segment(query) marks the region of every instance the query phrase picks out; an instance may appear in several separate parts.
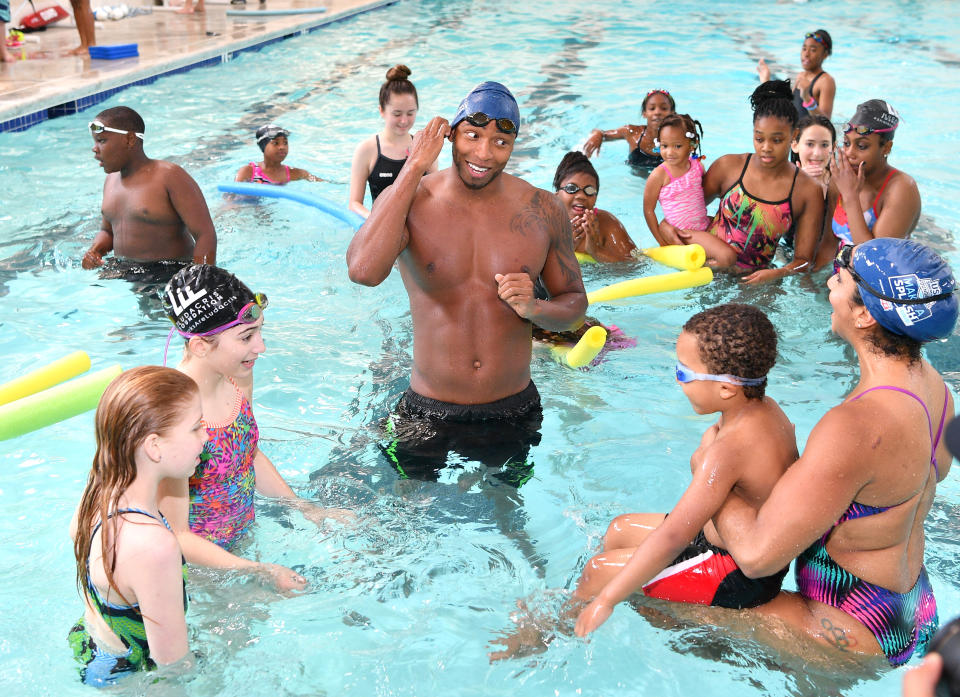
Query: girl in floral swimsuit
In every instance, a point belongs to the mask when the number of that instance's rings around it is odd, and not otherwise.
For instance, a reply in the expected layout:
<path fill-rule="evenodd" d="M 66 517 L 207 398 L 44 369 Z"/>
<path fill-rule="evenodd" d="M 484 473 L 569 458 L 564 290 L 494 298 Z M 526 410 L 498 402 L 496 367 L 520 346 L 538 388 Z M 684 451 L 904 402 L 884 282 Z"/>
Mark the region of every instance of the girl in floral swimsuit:
<path fill-rule="evenodd" d="M 269 459 L 258 448 L 259 432 L 252 410 L 250 385 L 254 363 L 265 348 L 261 332 L 267 300 L 264 294 L 256 294 L 229 272 L 210 265 L 192 265 L 177 273 L 164 290 L 163 305 L 176 330 L 186 341 L 184 357 L 178 368 L 195 380 L 200 387 L 204 418 L 209 438 L 194 474 L 188 480 L 169 480 L 161 487 L 165 496 L 162 504 L 189 563 L 220 568 L 232 568 L 266 573 L 280 590 L 304 588 L 305 579 L 287 568 L 273 564 L 262 564 L 241 558 L 230 551 L 255 521 L 254 490 L 268 497 L 276 497 L 299 509 L 317 523 L 328 517 L 351 518 L 351 513 L 337 509 L 323 509 L 297 497 Z"/>

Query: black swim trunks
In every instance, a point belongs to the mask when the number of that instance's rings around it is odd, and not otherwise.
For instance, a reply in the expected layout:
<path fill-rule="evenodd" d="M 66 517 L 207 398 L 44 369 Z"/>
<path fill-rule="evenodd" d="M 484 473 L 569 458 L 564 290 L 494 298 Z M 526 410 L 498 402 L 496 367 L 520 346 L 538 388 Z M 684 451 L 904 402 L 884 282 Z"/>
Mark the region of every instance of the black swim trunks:
<path fill-rule="evenodd" d="M 651 170 L 662 164 L 663 160 L 659 154 L 651 154 L 643 151 L 638 147 L 630 152 L 627 162 L 631 167 L 644 170 Z"/>
<path fill-rule="evenodd" d="M 530 447 L 539 444 L 541 438 L 542 410 L 539 394 L 532 380 L 525 389 L 516 394 L 490 403 L 465 405 L 446 402 L 425 397 L 408 388 L 383 426 L 389 441 L 379 446 L 402 478 L 437 482 L 442 470 L 449 466 L 463 466 L 448 460 L 452 452 L 462 459 L 476 461 L 497 471 L 494 477 L 514 487 L 520 487 L 533 476 L 533 462 L 528 459 Z"/>
<path fill-rule="evenodd" d="M 140 284 L 165 286 L 168 281 L 179 271 L 193 262 L 178 260 L 161 260 L 145 262 L 129 260 L 115 257 L 109 257 L 100 268 L 99 279 L 120 279 Z"/>

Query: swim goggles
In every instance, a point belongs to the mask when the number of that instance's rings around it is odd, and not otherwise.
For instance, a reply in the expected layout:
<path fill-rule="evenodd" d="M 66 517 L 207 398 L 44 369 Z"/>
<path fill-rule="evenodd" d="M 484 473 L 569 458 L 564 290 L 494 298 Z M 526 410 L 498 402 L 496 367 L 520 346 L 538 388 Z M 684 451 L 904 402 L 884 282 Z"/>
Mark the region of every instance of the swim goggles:
<path fill-rule="evenodd" d="M 858 274 L 853 267 L 853 252 L 855 247 L 851 245 L 843 245 L 836 256 L 836 265 L 848 271 L 859 287 L 864 289 L 877 298 L 892 303 L 902 305 L 914 305 L 925 304 L 949 298 L 953 294 L 953 290 L 948 292 L 930 296 L 914 298 L 895 298 L 877 291 Z"/>
<path fill-rule="evenodd" d="M 517 124 L 512 120 L 508 118 L 499 118 L 495 119 L 482 112 L 475 112 L 464 117 L 467 122 L 477 127 L 483 128 L 492 121 L 495 121 L 497 129 L 504 133 L 508 133 L 518 134 L 518 129 Z"/>
<path fill-rule="evenodd" d="M 813 32 L 809 32 L 805 34 L 805 39 L 813 39 L 822 45 L 826 45 L 824 39 L 819 35 Z"/>
<path fill-rule="evenodd" d="M 766 383 L 766 376 L 759 378 L 745 378 L 727 374 L 721 375 L 698 373 L 678 361 L 676 365 L 676 378 L 678 382 L 685 384 L 697 380 L 703 380 L 728 383 L 743 386 L 757 386 Z"/>
<path fill-rule="evenodd" d="M 562 186 L 559 190 L 571 195 L 574 195 L 582 190 L 585 195 L 589 197 L 596 196 L 598 193 L 598 188 L 591 185 L 580 187 L 571 182 Z"/>
<path fill-rule="evenodd" d="M 856 126 L 848 122 L 843 127 L 843 133 L 847 134 L 854 131 L 859 135 L 869 135 L 875 133 L 883 133 L 895 131 L 898 126 L 877 129 L 866 126 L 858 125 Z"/>
<path fill-rule="evenodd" d="M 104 132 L 108 132 L 120 134 L 126 134 L 131 133 L 131 131 L 118 129 L 106 126 L 102 122 L 95 120 L 88 124 L 91 133 L 96 135 L 101 134 Z M 135 136 L 142 140 L 144 139 L 144 134 L 134 132 Z"/>
<path fill-rule="evenodd" d="M 662 94 L 670 97 L 670 92 L 664 89 L 654 89 L 647 92 L 646 97 L 648 97 L 654 94 Z"/>
<path fill-rule="evenodd" d="M 265 294 L 259 293 L 254 296 L 254 301 L 248 303 L 242 307 L 237 316 L 237 319 L 208 331 L 200 333 L 193 333 L 179 332 L 184 338 L 197 337 L 204 337 L 223 332 L 225 330 L 240 324 L 253 324 L 262 316 L 263 312 L 268 306 L 268 299 Z"/>

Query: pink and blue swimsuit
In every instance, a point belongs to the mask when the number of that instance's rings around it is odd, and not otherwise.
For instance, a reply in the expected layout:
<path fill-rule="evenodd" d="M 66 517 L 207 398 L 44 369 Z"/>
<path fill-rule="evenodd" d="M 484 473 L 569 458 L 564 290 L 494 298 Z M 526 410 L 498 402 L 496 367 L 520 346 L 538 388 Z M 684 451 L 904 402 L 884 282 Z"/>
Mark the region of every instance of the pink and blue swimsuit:
<path fill-rule="evenodd" d="M 200 463 L 189 480 L 190 509 L 189 513 L 190 527 L 193 532 L 225 548 L 232 546 L 254 522 L 254 502 L 255 480 L 254 459 L 257 449 L 259 431 L 249 402 L 238 387 L 233 383 L 236 395 L 233 420 L 222 426 L 207 425 L 209 438 L 200 457 Z"/>

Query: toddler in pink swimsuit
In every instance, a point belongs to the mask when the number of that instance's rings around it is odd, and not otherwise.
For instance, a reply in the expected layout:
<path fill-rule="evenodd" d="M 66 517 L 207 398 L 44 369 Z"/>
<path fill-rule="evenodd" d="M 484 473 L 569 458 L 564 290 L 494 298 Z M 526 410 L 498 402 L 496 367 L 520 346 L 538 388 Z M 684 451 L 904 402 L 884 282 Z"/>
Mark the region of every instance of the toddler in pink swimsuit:
<path fill-rule="evenodd" d="M 664 118 L 661 124 L 658 140 L 661 156 L 664 162 L 653 171 L 647 181 L 644 193 L 644 215 L 653 236 L 661 244 L 665 243 L 659 232 L 659 223 L 655 209 L 658 202 L 668 223 L 682 230 L 706 230 L 711 218 L 707 215 L 702 184 L 704 170 L 697 153 L 702 135 L 702 125 L 687 114 L 672 114 Z"/>

